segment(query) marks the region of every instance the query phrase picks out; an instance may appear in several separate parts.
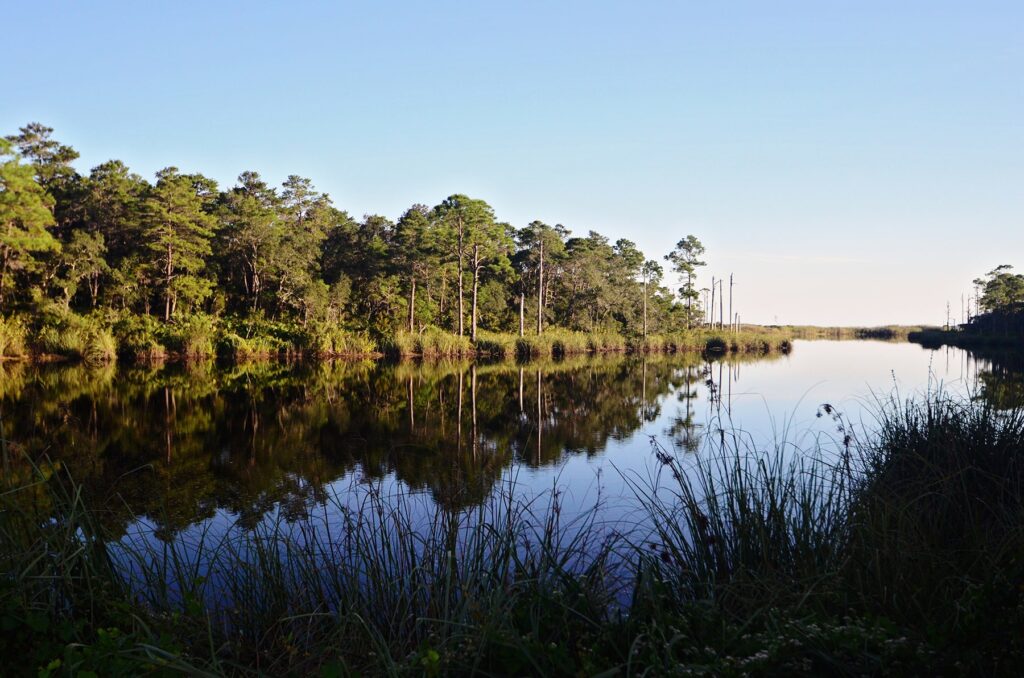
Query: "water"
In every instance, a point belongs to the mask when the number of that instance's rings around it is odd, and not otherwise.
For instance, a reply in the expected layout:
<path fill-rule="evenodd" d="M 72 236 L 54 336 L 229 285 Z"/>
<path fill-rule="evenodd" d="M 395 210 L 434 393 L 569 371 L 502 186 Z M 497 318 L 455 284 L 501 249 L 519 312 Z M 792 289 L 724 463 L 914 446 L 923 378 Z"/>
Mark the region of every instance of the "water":
<path fill-rule="evenodd" d="M 842 445 L 834 419 L 818 416 L 824 403 L 834 406 L 857 435 L 868 435 L 881 400 L 943 390 L 1012 406 L 1023 390 L 1019 363 L 979 358 L 957 349 L 927 350 L 914 344 L 865 341 L 797 341 L 791 354 L 707 360 L 698 356 L 608 356 L 515 364 L 338 362 L 318 364 L 176 365 L 140 367 L 3 364 L 0 369 L 3 427 L 10 448 L 8 476 L 29 478 L 26 458 L 58 462 L 74 477 L 113 533 L 169 541 L 208 531 L 253 527 L 268 519 L 326 516 L 362 485 L 405 491 L 452 512 L 475 507 L 498 488 L 514 487 L 519 496 L 540 495 L 556 487 L 570 516 L 600 500 L 612 516 L 627 517 L 634 504 L 629 482 L 646 482 L 660 472 L 653 445 L 679 455 L 698 455 L 709 437 L 740 436 L 751 449 L 768 449 L 784 439 L 793 450 Z"/>

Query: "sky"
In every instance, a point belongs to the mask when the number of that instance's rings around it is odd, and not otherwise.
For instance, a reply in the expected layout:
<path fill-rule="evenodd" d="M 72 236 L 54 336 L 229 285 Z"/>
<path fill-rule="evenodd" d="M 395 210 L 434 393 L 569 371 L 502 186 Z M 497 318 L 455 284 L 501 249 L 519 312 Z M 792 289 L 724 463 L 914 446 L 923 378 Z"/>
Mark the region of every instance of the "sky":
<path fill-rule="evenodd" d="M 0 133 L 10 134 L 31 120 L 55 127 L 54 137 L 80 151 L 79 172 L 116 157 L 147 178 L 168 165 L 209 175 L 228 187 L 247 169 L 277 184 L 290 174 L 304 175 L 353 216 L 374 213 L 396 218 L 413 203 L 435 204 L 454 192 L 488 200 L 500 219 L 521 227 L 535 219 L 636 242 L 651 258 L 662 258 L 684 235 L 695 234 L 708 248 L 700 283 L 734 274 L 735 306 L 744 322 L 843 325 L 943 323 L 949 301 L 955 318 L 972 279 L 1002 263 L 1024 268 L 1024 3 L 972 1 L 572 2 L 61 2 L 0 0 L 5 57 L 0 64 Z"/>

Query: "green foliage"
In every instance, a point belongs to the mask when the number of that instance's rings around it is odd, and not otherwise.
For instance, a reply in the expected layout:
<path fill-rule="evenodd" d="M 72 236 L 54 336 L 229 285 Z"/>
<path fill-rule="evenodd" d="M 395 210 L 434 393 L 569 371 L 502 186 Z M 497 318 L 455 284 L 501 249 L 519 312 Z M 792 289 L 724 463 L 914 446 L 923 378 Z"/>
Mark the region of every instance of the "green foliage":
<path fill-rule="evenodd" d="M 112 328 L 113 333 L 123 355 L 131 359 L 145 360 L 150 359 L 159 359 L 166 356 L 166 349 L 161 342 L 161 337 L 165 336 L 165 328 L 153 316 L 128 313 L 121 313 L 113 323 Z"/>
<path fill-rule="evenodd" d="M 169 167 L 158 172 L 151 184 L 115 159 L 97 166 L 85 177 L 73 170 L 77 152 L 51 138 L 52 129 L 34 122 L 2 142 L 0 176 L 0 305 L 21 313 L 55 300 L 68 311 L 104 313 L 124 356 L 221 356 L 247 359 L 304 352 L 322 355 L 367 354 L 378 344 L 399 355 L 450 356 L 470 353 L 541 356 L 628 350 L 651 332 L 666 336 L 693 326 L 701 314 L 693 279 L 704 250 L 696 236 L 685 237 L 668 258 L 686 281 L 680 297 L 662 284 L 663 268 L 626 239 L 611 240 L 595 231 L 576 237 L 565 226 L 534 221 L 521 230 L 500 221 L 486 201 L 453 193 L 434 207 L 413 204 L 396 222 L 372 213 L 356 221 L 304 178 L 292 175 L 276 189 L 251 170 L 241 173 L 235 186 L 221 191 L 210 178 Z M 69 325 L 41 331 L 39 345 L 62 354 L 104 356 L 111 350 L 110 336 L 98 331 L 86 337 Z M 129 314 L 162 318 L 167 327 L 126 320 Z M 520 325 L 548 336 L 512 340 Z M 652 351 L 657 342 L 644 342 L 642 350 Z M 716 338 L 709 347 L 723 349 Z"/>
<path fill-rule="evenodd" d="M 620 352 L 625 351 L 627 347 L 627 343 L 624 337 L 614 332 L 592 332 L 587 335 L 587 349 L 593 352 Z"/>
<path fill-rule="evenodd" d="M 481 355 L 485 355 L 500 358 L 511 358 L 517 356 L 519 336 L 509 333 L 501 333 L 484 330 L 479 330 L 477 334 L 477 339 L 474 345 L 476 352 Z"/>
<path fill-rule="evenodd" d="M 0 139 L 0 307 L 4 304 L 6 284 L 12 272 L 30 273 L 40 264 L 36 255 L 58 251 L 61 245 L 46 228 L 54 223 L 52 212 L 53 198 L 33 179 L 33 167 L 22 165 L 9 140 Z"/>
<path fill-rule="evenodd" d="M 160 281 L 165 304 L 164 319 L 169 321 L 179 300 L 192 308 L 210 294 L 212 282 L 200 276 L 206 265 L 206 258 L 212 253 L 211 242 L 217 222 L 206 210 L 204 203 L 207 180 L 203 177 L 182 175 L 173 166 L 158 172 L 158 182 L 144 201 L 144 237 L 148 246 L 152 278 Z"/>
<path fill-rule="evenodd" d="M 13 317 L 4 318 L 0 316 L 0 357 L 21 357 L 26 355 L 27 351 L 27 332 L 25 327 L 19 318 Z"/>
<path fill-rule="evenodd" d="M 468 336 L 461 336 L 433 327 L 429 327 L 420 332 L 412 333 L 404 331 L 399 331 L 389 338 L 384 346 L 384 351 L 389 354 L 397 356 L 445 357 L 465 356 L 472 355 L 474 351 L 473 345 Z"/>
<path fill-rule="evenodd" d="M 376 353 L 376 343 L 365 334 L 348 331 L 335 324 L 327 323 L 318 323 L 311 325 L 304 330 L 302 340 L 302 345 L 316 354 L 324 356 L 341 356 L 370 355 Z"/>
<path fill-rule="evenodd" d="M 53 305 L 46 305 L 40 312 L 40 326 L 32 342 L 37 353 L 80 359 L 93 363 L 109 362 L 117 357 L 118 343 L 105 318 L 99 315 L 82 316 Z"/>
<path fill-rule="evenodd" d="M 183 318 L 177 318 L 174 323 L 167 326 L 164 342 L 166 348 L 184 358 L 198 360 L 214 357 L 218 333 L 215 321 L 212 317 L 202 314 L 193 314 Z"/>

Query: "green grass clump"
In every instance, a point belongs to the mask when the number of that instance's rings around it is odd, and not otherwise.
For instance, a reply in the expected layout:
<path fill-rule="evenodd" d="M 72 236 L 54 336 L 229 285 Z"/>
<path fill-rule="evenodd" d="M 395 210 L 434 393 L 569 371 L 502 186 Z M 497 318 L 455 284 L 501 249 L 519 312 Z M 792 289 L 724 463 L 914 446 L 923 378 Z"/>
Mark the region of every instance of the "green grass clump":
<path fill-rule="evenodd" d="M 175 319 L 165 329 L 166 334 L 165 346 L 183 358 L 191 360 L 200 360 L 210 358 L 215 355 L 215 348 L 219 334 L 217 324 L 213 317 L 199 313 Z"/>
<path fill-rule="evenodd" d="M 517 338 L 516 348 L 517 354 L 522 357 L 549 357 L 553 355 L 554 351 L 554 336 L 551 334 L 527 334 L 523 337 Z"/>
<path fill-rule="evenodd" d="M 478 330 L 476 342 L 474 347 L 477 354 L 500 358 L 510 358 L 517 356 L 519 338 L 516 334 L 495 332 L 484 330 Z"/>
<path fill-rule="evenodd" d="M 168 352 L 161 341 L 165 329 L 160 322 L 151 316 L 125 313 L 115 319 L 112 326 L 112 331 L 118 343 L 120 353 L 128 359 L 137 360 L 163 359 Z"/>
<path fill-rule="evenodd" d="M 232 332 L 226 332 L 217 339 L 217 355 L 226 358 L 237 360 L 246 360 L 271 357 L 280 353 L 284 347 L 278 342 L 267 336 L 244 337 Z"/>
<path fill-rule="evenodd" d="M 597 353 L 606 352 L 624 352 L 627 347 L 627 342 L 623 336 L 615 332 L 603 331 L 605 332 L 591 332 L 586 335 L 587 341 L 587 347 L 589 351 Z"/>
<path fill-rule="evenodd" d="M 638 337 L 629 343 L 629 347 L 631 351 L 642 353 L 657 353 L 670 352 L 674 348 L 669 337 L 658 334 L 652 334 L 645 337 Z"/>
<path fill-rule="evenodd" d="M 338 330 L 333 333 L 333 355 L 350 356 L 365 356 L 377 353 L 377 345 L 372 339 L 364 334 L 343 330 Z"/>
<path fill-rule="evenodd" d="M 391 336 L 386 337 L 383 343 L 384 352 L 394 357 L 414 356 L 419 354 L 419 333 L 402 330 L 394 332 Z"/>
<path fill-rule="evenodd" d="M 545 334 L 550 336 L 552 349 L 552 354 L 556 356 L 562 356 L 580 354 L 590 351 L 590 342 L 586 333 L 558 328 L 552 328 L 545 330 Z"/>
<path fill-rule="evenodd" d="M 374 341 L 364 334 L 356 333 L 345 329 L 333 323 L 312 323 L 303 330 L 297 346 L 316 355 L 323 357 L 352 356 L 363 356 L 375 354 L 378 349 Z"/>
<path fill-rule="evenodd" d="M 435 328 L 428 328 L 419 334 L 419 354 L 428 357 L 443 357 L 471 355 L 473 351 L 473 346 L 468 336 L 461 336 Z"/>
<path fill-rule="evenodd" d="M 22 357 L 27 355 L 27 331 L 20 319 L 13 317 L 6 318 L 0 317 L 0 357 Z"/>
<path fill-rule="evenodd" d="M 385 352 L 396 357 L 405 356 L 417 356 L 434 358 L 439 357 L 452 357 L 473 355 L 473 344 L 467 336 L 461 336 L 433 327 L 428 327 L 420 332 L 397 331 L 386 340 L 383 348 Z"/>
<path fill-rule="evenodd" d="M 117 355 L 118 342 L 106 320 L 98 315 L 81 316 L 55 305 L 49 305 L 41 310 L 40 317 L 41 325 L 33 341 L 37 353 L 48 355 L 81 359 L 91 363 L 100 363 L 115 360 Z"/>

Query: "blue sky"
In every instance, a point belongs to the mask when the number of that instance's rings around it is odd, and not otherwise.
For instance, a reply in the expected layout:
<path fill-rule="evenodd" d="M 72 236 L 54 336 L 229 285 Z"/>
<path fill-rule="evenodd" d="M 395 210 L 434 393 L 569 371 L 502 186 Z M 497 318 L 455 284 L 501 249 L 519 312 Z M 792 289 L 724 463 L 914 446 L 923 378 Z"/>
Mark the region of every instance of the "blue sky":
<path fill-rule="evenodd" d="M 168 164 L 205 173 L 229 186 L 242 170 L 254 169 L 276 183 L 289 174 L 305 175 L 352 214 L 381 213 L 394 218 L 414 202 L 434 204 L 455 191 L 487 199 L 502 219 L 521 226 L 535 219 L 634 240 L 651 256 L 662 256 L 682 236 L 694 232 L 708 247 L 706 276 L 735 273 L 737 306 L 745 321 L 835 324 L 942 322 L 948 299 L 956 312 L 972 278 L 1003 262 L 1024 266 L 1024 2 L 670 2 L 60 3 L 3 1 L 5 59 L 0 68 L 0 132 L 11 133 L 30 120 L 42 121 L 82 154 L 79 171 L 116 157 L 147 177 Z"/>

